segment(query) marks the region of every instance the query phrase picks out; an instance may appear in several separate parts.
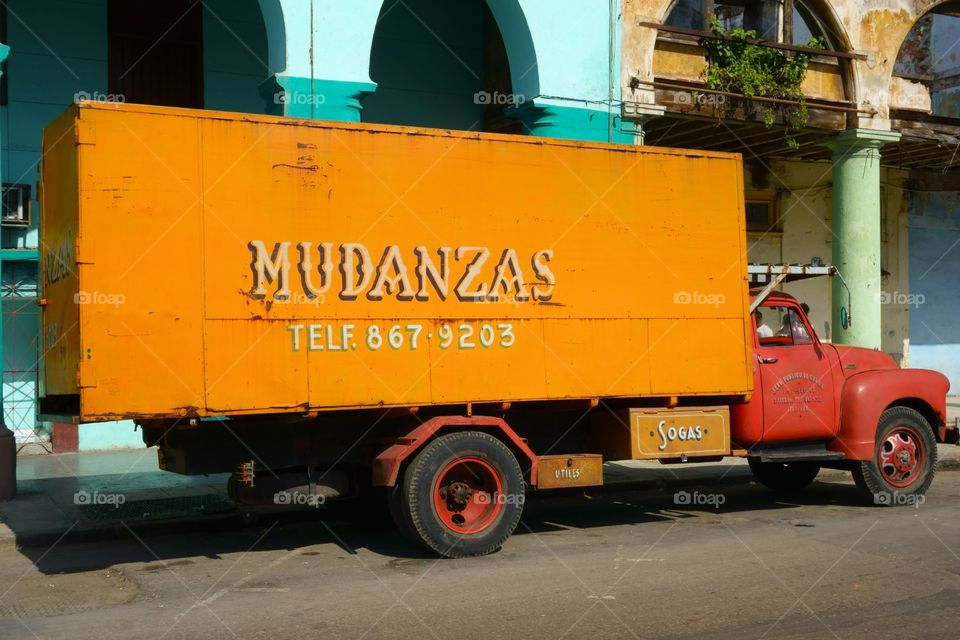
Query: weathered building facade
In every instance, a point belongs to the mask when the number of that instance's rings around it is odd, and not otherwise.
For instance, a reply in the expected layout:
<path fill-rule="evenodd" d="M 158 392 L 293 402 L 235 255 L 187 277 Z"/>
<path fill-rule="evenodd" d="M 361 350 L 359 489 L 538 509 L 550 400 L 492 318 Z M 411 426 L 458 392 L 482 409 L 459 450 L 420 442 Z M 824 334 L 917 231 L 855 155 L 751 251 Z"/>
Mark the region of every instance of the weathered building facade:
<path fill-rule="evenodd" d="M 936 368 L 949 374 L 955 389 L 960 387 L 960 337 L 949 318 L 957 307 L 954 294 L 960 262 L 960 215 L 956 208 L 960 132 L 957 108 L 960 38 L 959 6 L 949 2 L 851 2 L 810 0 L 728 2 L 709 0 L 624 0 L 622 77 L 625 112 L 644 128 L 645 143 L 741 152 L 745 159 L 750 258 L 757 262 L 805 262 L 815 255 L 840 266 L 852 290 L 852 308 L 840 283 L 797 283 L 788 289 L 809 302 L 816 328 L 828 339 L 884 349 L 907 365 Z M 785 143 L 782 127 L 769 128 L 752 113 L 717 109 L 715 104 L 737 99 L 704 90 L 702 72 L 707 64 L 699 38 L 708 37 L 709 16 L 716 16 L 723 26 L 753 29 L 771 46 L 812 56 L 803 87 L 810 118 L 803 129 L 793 133 L 794 146 Z M 826 49 L 818 52 L 803 48 L 810 36 L 821 37 Z M 853 318 L 849 330 L 841 326 L 847 313 Z"/>

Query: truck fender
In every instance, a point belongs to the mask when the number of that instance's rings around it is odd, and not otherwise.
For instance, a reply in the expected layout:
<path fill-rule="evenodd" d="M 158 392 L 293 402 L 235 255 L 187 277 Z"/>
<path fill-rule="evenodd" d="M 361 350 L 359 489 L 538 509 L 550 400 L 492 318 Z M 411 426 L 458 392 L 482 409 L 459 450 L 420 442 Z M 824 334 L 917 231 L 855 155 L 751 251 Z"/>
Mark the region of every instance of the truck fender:
<path fill-rule="evenodd" d="M 949 389 L 949 380 L 938 372 L 922 369 L 869 370 L 846 379 L 841 393 L 840 412 L 840 422 L 837 437 L 827 445 L 830 450 L 843 452 L 848 460 L 870 460 L 874 453 L 877 426 L 883 411 L 892 406 L 906 406 L 917 410 L 931 423 L 938 441 L 943 442 L 946 436 L 946 395 Z"/>
<path fill-rule="evenodd" d="M 505 442 L 514 452 L 523 467 L 525 458 L 529 465 L 529 483 L 536 486 L 538 470 L 538 458 L 527 445 L 503 419 L 489 416 L 438 416 L 425 421 L 407 434 L 398 438 L 395 444 L 391 445 L 377 456 L 373 461 L 372 486 L 385 486 L 390 487 L 396 484 L 400 469 L 404 461 L 415 453 L 437 433 L 442 430 L 448 431 L 469 429 L 490 432 L 499 432 Z"/>

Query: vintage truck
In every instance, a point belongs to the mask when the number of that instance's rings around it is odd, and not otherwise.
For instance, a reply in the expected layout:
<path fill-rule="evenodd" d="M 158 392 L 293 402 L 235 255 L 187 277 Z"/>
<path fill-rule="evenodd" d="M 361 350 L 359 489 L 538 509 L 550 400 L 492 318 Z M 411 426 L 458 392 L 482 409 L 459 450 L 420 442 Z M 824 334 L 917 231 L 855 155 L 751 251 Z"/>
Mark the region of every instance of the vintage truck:
<path fill-rule="evenodd" d="M 130 105 L 80 103 L 52 123 L 45 132 L 42 171 L 44 414 L 83 423 L 134 419 L 168 471 L 184 474 L 231 473 L 230 492 L 242 504 L 307 504 L 384 492 L 399 528 L 440 556 L 487 554 L 503 545 L 518 524 L 527 492 L 602 484 L 602 461 L 632 459 L 694 462 L 744 455 L 761 483 L 781 491 L 802 489 L 823 465 L 849 469 L 864 491 L 890 504 L 924 493 L 934 476 L 938 443 L 956 438 L 944 415 L 948 380 L 934 371 L 900 369 L 885 353 L 821 342 L 797 301 L 770 286 L 750 292 L 740 157 L 736 155 L 362 124 L 324 122 Z"/>

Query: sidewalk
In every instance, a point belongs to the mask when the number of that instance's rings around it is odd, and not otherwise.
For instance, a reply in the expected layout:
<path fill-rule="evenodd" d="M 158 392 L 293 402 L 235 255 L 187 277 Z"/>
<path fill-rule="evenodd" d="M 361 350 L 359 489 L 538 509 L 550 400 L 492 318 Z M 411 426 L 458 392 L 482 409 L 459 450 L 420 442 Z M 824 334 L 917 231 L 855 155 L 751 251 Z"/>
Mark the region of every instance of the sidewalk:
<path fill-rule="evenodd" d="M 183 529 L 237 515 L 236 507 L 226 496 L 227 474 L 208 476 L 183 476 L 159 470 L 156 448 L 111 452 L 93 452 L 17 457 L 18 495 L 12 502 L 0 503 L 0 545 L 39 546 L 51 544 L 63 536 L 75 541 L 131 534 L 126 529 L 131 528 L 138 533 L 154 528 Z"/>
<path fill-rule="evenodd" d="M 114 452 L 29 456 L 18 459 L 18 498 L 0 505 L 0 546 L 48 546 L 60 540 L 74 542 L 132 536 L 133 531 L 137 536 L 241 527 L 248 511 L 233 504 L 226 494 L 227 474 L 204 476 L 183 476 L 159 470 L 155 448 Z M 750 482 L 753 477 L 744 459 L 728 458 L 719 463 L 662 465 L 657 462 L 631 461 L 606 463 L 604 473 L 605 485 L 636 490 L 666 491 L 680 487 L 722 482 L 727 485 Z M 941 469 L 960 469 L 960 446 L 939 445 Z M 824 470 L 820 478 L 848 476 L 847 472 Z"/>

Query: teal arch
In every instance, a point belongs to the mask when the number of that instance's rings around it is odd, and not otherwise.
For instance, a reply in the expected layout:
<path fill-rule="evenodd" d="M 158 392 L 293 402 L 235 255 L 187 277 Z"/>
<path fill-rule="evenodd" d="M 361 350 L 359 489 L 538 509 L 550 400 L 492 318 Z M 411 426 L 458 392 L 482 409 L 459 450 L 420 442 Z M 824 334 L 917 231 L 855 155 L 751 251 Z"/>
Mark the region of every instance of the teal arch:
<path fill-rule="evenodd" d="M 531 100 L 540 95 L 540 83 L 538 59 L 533 37 L 524 11 L 519 0 L 485 0 L 492 14 L 503 39 L 510 71 L 513 93 Z M 371 31 L 368 52 L 372 55 L 373 31 Z M 394 0 L 383 0 L 380 4 L 381 16 L 386 4 Z"/>
<path fill-rule="evenodd" d="M 268 61 L 270 72 L 274 74 L 283 72 L 286 68 L 287 58 L 287 36 L 284 15 L 280 0 L 258 0 L 267 35 Z"/>
<path fill-rule="evenodd" d="M 362 121 L 457 129 L 475 129 L 493 124 L 494 130 L 516 130 L 516 120 L 492 114 L 476 97 L 486 90 L 500 96 L 512 95 L 507 105 L 531 102 L 539 95 L 539 68 L 536 50 L 524 10 L 518 0 L 474 0 L 449 4 L 446 0 L 385 0 L 376 2 L 380 10 L 370 47 L 369 76 L 376 89 L 362 98 Z M 503 44 L 493 71 L 494 87 L 490 83 L 491 77 L 484 77 L 483 50 L 493 45 L 483 43 L 484 25 L 497 32 L 494 38 Z"/>
<path fill-rule="evenodd" d="M 497 24 L 504 42 L 511 74 L 514 93 L 532 100 L 540 95 L 540 84 L 538 58 L 532 35 L 524 11 L 517 0 L 487 0 L 487 4 Z"/>

